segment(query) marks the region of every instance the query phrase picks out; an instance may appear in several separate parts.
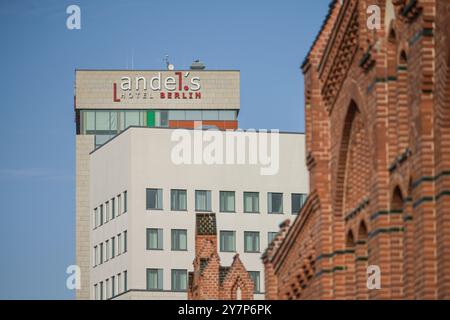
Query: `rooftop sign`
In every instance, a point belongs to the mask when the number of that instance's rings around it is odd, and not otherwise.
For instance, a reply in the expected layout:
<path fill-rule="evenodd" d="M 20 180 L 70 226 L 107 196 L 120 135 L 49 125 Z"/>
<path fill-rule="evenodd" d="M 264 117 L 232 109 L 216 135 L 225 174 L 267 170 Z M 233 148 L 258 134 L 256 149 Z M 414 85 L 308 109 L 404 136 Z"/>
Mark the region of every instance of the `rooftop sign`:
<path fill-rule="evenodd" d="M 201 71 L 197 70 L 177 71 L 114 71 L 76 70 L 76 109 L 145 109 L 149 108 L 160 109 L 240 109 L 239 71 Z"/>

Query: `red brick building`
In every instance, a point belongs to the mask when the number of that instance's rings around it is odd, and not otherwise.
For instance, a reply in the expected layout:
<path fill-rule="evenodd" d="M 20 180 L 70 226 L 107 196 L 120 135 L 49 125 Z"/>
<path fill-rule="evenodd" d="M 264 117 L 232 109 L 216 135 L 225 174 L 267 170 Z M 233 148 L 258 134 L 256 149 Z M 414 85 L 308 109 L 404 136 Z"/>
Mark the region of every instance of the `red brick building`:
<path fill-rule="evenodd" d="M 188 299 L 193 300 L 253 300 L 254 284 L 249 274 L 246 270 L 238 254 L 235 255 L 231 266 L 227 267 L 221 266 L 217 248 L 217 235 L 216 218 L 214 213 L 196 213 L 195 259 L 193 263 L 194 271 L 189 273 L 188 295 Z"/>
<path fill-rule="evenodd" d="M 310 194 L 299 216 L 291 225 L 283 224 L 280 232 L 263 256 L 266 272 L 266 298 L 274 299 L 450 299 L 450 0 L 345 0 L 331 2 L 329 13 L 302 67 L 305 81 L 305 108 L 308 169 L 310 173 Z M 379 265 L 381 272 L 381 290 L 367 290 L 367 265 Z M 367 13 L 370 4 L 380 7 L 381 27 L 373 30 L 368 28 L 367 21 L 373 13 Z"/>

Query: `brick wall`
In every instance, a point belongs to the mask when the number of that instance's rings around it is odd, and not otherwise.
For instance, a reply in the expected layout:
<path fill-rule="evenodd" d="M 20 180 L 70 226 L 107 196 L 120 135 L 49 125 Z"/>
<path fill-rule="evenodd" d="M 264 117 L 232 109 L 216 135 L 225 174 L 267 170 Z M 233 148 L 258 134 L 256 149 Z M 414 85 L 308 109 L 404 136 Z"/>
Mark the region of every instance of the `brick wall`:
<path fill-rule="evenodd" d="M 195 251 L 195 258 L 193 262 L 194 271 L 189 273 L 188 295 L 188 299 L 193 300 L 235 300 L 239 299 L 244 300 L 253 300 L 254 286 L 253 281 L 239 257 L 239 253 L 235 255 L 231 266 L 225 267 L 221 266 L 217 248 L 217 237 L 216 218 L 215 213 L 196 213 L 196 220 Z"/>
<path fill-rule="evenodd" d="M 332 1 L 328 15 L 302 67 L 305 81 L 305 113 L 308 169 L 310 173 L 310 195 L 299 216 L 289 228 L 281 228 L 277 243 L 271 246 L 263 256 L 266 272 L 266 298 L 273 299 L 424 299 L 450 298 L 450 0 L 413 1 L 407 0 L 350 1 Z M 379 30 L 367 30 L 367 5 L 377 4 L 381 9 L 382 24 Z M 381 290 L 367 290 L 367 265 L 378 265 L 381 270 Z"/>

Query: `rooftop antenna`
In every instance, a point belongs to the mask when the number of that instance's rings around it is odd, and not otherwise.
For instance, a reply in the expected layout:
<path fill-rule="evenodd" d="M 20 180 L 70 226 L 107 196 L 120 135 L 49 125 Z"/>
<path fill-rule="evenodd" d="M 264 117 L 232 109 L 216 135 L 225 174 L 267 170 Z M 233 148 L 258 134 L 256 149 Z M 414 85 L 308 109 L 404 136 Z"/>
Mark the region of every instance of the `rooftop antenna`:
<path fill-rule="evenodd" d="M 166 64 L 167 70 L 171 70 L 170 71 L 174 70 L 174 65 L 170 63 L 169 59 L 169 55 L 166 54 L 164 59 L 163 60 Z"/>

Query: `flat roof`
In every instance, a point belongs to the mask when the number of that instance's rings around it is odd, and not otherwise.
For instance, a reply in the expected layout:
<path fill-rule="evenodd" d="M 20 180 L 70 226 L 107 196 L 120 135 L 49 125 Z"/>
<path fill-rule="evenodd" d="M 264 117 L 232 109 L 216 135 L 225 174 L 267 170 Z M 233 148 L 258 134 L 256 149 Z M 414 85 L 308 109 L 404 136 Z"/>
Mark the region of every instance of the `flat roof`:
<path fill-rule="evenodd" d="M 210 129 L 205 129 L 207 128 L 202 129 L 180 128 L 176 128 L 154 127 L 149 127 L 133 126 L 129 126 L 124 130 L 116 135 L 99 147 L 90 152 L 89 154 L 92 154 L 99 150 L 114 140 L 119 136 L 131 129 L 135 128 L 142 129 L 150 129 L 155 130 L 153 129 L 164 130 L 178 130 L 180 129 L 192 131 L 198 130 L 207 131 L 212 130 Z M 252 132 L 259 132 L 263 130 L 267 130 L 267 132 L 272 132 L 269 130 L 276 130 L 274 129 L 253 129 L 255 130 L 250 129 L 245 129 L 247 130 L 241 129 L 243 130 L 231 130 L 227 131 L 221 130 L 216 130 L 214 131 L 229 132 L 235 132 L 239 133 L 239 132 L 243 133 L 248 132 L 252 130 Z M 278 131 L 279 134 L 290 135 L 305 135 L 305 133 L 303 132 L 281 131 Z"/>
<path fill-rule="evenodd" d="M 140 72 L 146 71 L 155 72 L 162 72 L 167 71 L 172 72 L 179 71 L 183 71 L 188 72 L 186 71 L 205 72 L 240 72 L 240 70 L 236 69 L 176 69 L 172 70 L 162 69 L 113 69 L 93 69 L 75 68 L 75 71 L 98 71 L 96 72 L 101 71 L 109 72 L 107 71 L 115 72 L 113 71 Z"/>

